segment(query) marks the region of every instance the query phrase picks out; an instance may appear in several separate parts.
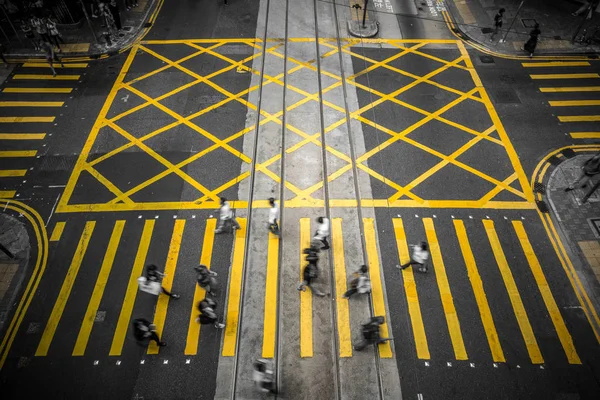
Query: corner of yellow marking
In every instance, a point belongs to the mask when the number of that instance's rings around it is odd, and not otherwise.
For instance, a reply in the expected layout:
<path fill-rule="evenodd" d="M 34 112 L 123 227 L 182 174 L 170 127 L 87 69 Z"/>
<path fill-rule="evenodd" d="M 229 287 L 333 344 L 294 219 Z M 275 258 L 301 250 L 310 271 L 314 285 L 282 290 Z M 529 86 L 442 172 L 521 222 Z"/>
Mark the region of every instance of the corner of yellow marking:
<path fill-rule="evenodd" d="M 262 353 L 263 358 L 274 358 L 277 315 L 277 292 L 279 249 L 279 237 L 269 231 L 268 248 L 266 282 L 264 309 L 264 331 Z"/>
<path fill-rule="evenodd" d="M 50 239 L 50 241 L 59 241 L 63 232 L 66 223 L 65 221 L 61 221 L 56 223 L 52 232 Z"/>
<path fill-rule="evenodd" d="M 313 315 L 312 304 L 312 293 L 308 287 L 304 292 L 300 291 L 300 355 L 302 358 L 309 357 L 313 357 L 313 328 L 312 319 Z M 304 255 L 302 249 L 310 247 L 311 236 L 310 225 L 310 218 L 300 218 L 300 247 L 299 252 L 300 256 L 300 260 L 299 264 L 300 268 L 300 281 L 303 281 L 303 269 L 305 265 Z"/>

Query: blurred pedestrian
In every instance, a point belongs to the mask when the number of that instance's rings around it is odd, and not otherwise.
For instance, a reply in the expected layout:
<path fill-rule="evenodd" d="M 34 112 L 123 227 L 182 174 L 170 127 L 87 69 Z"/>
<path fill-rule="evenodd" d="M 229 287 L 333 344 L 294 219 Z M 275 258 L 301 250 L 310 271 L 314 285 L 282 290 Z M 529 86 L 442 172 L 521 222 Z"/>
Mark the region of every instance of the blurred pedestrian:
<path fill-rule="evenodd" d="M 135 338 L 138 342 L 143 343 L 148 342 L 152 340 L 156 342 L 157 345 L 162 347 L 167 345 L 166 343 L 161 341 L 156 331 L 156 326 L 149 321 L 143 318 L 138 318 L 133 320 L 133 330 Z"/>
<path fill-rule="evenodd" d="M 204 265 L 200 265 L 194 268 L 198 274 L 197 278 L 197 282 L 199 286 L 212 296 L 215 296 L 213 289 L 216 285 L 217 282 L 215 278 L 217 275 L 217 273 L 212 271 Z"/>
<path fill-rule="evenodd" d="M 357 293 L 362 294 L 371 292 L 371 284 L 370 280 L 368 276 L 368 267 L 362 264 L 358 271 L 352 274 L 355 277 L 350 283 L 351 288 L 342 296 L 345 298 L 349 298 L 353 295 Z"/>
<path fill-rule="evenodd" d="M 125 0 L 125 4 L 127 11 L 131 10 L 132 8 L 136 8 L 138 5 L 136 0 Z"/>
<path fill-rule="evenodd" d="M 64 42 L 61 36 L 61 35 L 56 26 L 56 22 L 49 18 L 46 19 L 46 24 L 49 35 L 51 42 L 51 43 L 55 44 L 58 49 L 58 52 L 62 52 L 62 50 L 60 46 L 60 42 L 64 44 Z"/>
<path fill-rule="evenodd" d="M 9 66 L 9 64 L 5 57 L 4 52 L 5 51 L 4 47 L 0 42 L 0 58 L 3 62 L 5 64 L 5 68 L 8 68 Z"/>
<path fill-rule="evenodd" d="M 141 290 L 153 294 L 158 295 L 159 291 L 168 296 L 174 299 L 179 299 L 180 295 L 171 293 L 165 289 L 162 285 L 162 279 L 167 275 L 157 270 L 157 265 L 151 264 L 146 267 L 146 271 L 145 276 L 138 278 L 138 282 Z"/>
<path fill-rule="evenodd" d="M 35 50 L 41 50 L 40 43 L 40 42 L 36 37 L 32 29 L 30 19 L 29 21 L 25 20 L 22 20 L 20 28 L 25 35 L 25 36 L 33 45 Z"/>
<path fill-rule="evenodd" d="M 354 346 L 354 350 L 360 351 L 364 349 L 367 345 L 371 344 L 376 345 L 394 339 L 390 338 L 381 338 L 380 333 L 380 327 L 385 321 L 384 316 L 374 316 L 376 317 L 371 317 L 369 321 L 361 326 L 361 331 L 362 339 L 360 343 Z"/>
<path fill-rule="evenodd" d="M 273 197 L 272 197 L 268 199 L 269 201 L 270 208 L 269 213 L 269 229 L 273 234 L 278 235 L 279 235 L 278 217 L 279 217 L 279 208 L 278 204 Z"/>
<path fill-rule="evenodd" d="M 58 57 L 54 51 L 53 45 L 47 42 L 42 42 L 40 46 L 41 46 L 41 50 L 44 52 L 46 60 L 48 63 L 52 72 L 55 78 L 57 74 L 55 69 L 53 65 L 54 60 L 55 61 L 59 62 L 64 68 L 64 65 L 60 59 Z"/>
<path fill-rule="evenodd" d="M 298 291 L 306 291 L 306 286 L 310 287 L 313 293 L 321 298 L 329 294 L 328 293 L 324 293 L 318 290 L 314 285 L 314 281 L 318 276 L 318 268 L 316 264 L 309 263 L 304 267 L 303 274 L 303 280 L 297 288 Z"/>
<path fill-rule="evenodd" d="M 110 0 L 110 2 L 108 6 L 113 18 L 116 27 L 119 32 L 122 28 L 120 13 L 119 7 L 116 0 Z"/>
<path fill-rule="evenodd" d="M 395 266 L 400 269 L 404 269 L 412 265 L 419 265 L 418 271 L 421 272 L 426 273 L 428 269 L 427 266 L 429 256 L 428 247 L 426 242 L 422 242 L 418 245 L 412 245 L 413 251 L 411 258 L 409 262 L 402 265 Z"/>
<path fill-rule="evenodd" d="M 45 19 L 39 18 L 37 16 L 33 16 L 31 19 L 31 24 L 33 28 L 34 28 L 36 33 L 42 42 L 50 42 L 50 39 L 46 25 Z"/>
<path fill-rule="evenodd" d="M 529 40 L 525 43 L 524 48 L 525 51 L 530 54 L 530 58 L 531 57 L 533 56 L 538 42 L 539 36 L 541 34 L 541 30 L 539 28 L 539 24 L 536 23 L 533 30 L 530 32 L 530 36 Z"/>
<path fill-rule="evenodd" d="M 500 8 L 497 14 L 495 15 L 494 20 L 494 29 L 492 33 L 490 38 L 490 42 L 492 42 L 495 36 L 499 31 L 501 28 L 503 24 L 503 17 L 505 10 L 504 8 Z"/>
<path fill-rule="evenodd" d="M 585 187 L 590 180 L 592 176 L 600 173 L 600 152 L 595 155 L 586 161 L 581 168 L 581 172 L 577 179 L 571 183 L 568 187 L 563 190 L 566 192 Z"/>
<path fill-rule="evenodd" d="M 274 365 L 273 361 L 269 359 L 265 359 L 261 358 L 256 360 L 253 365 L 254 366 L 253 373 L 253 380 L 258 390 L 264 393 L 277 393 L 276 389 L 275 380 Z"/>
<path fill-rule="evenodd" d="M 214 324 L 215 328 L 221 329 L 225 327 L 225 324 L 218 322 L 218 317 L 215 311 L 217 304 L 214 300 L 209 298 L 205 298 L 205 299 L 199 302 L 197 307 L 201 315 L 195 321 L 201 324 Z"/>
<path fill-rule="evenodd" d="M 327 238 L 330 234 L 330 222 L 328 218 L 324 217 L 318 217 L 317 220 L 318 224 L 316 233 L 315 234 L 314 239 L 319 240 L 323 245 L 322 250 L 326 250 L 330 248 L 328 241 L 327 243 Z"/>
<path fill-rule="evenodd" d="M 237 221 L 232 211 L 229 203 L 225 197 L 220 197 L 220 206 L 219 213 L 220 215 L 219 220 L 219 224 L 215 230 L 215 233 L 219 234 L 224 232 L 226 227 L 228 232 L 232 224 L 234 229 L 240 229 L 240 226 Z"/>

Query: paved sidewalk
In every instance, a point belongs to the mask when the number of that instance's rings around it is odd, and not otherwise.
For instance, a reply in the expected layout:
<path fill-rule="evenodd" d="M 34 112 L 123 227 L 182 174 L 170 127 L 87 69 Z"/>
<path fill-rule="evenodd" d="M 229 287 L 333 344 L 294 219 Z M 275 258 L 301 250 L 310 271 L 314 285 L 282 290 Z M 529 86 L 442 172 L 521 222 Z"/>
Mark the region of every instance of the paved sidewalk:
<path fill-rule="evenodd" d="M 469 39 L 491 51 L 505 55 L 528 56 L 522 49 L 535 23 L 539 24 L 542 33 L 536 49 L 535 55 L 569 55 L 584 54 L 588 55 L 600 52 L 600 40 L 592 45 L 570 42 L 578 27 L 584 20 L 583 16 L 571 16 L 582 4 L 575 0 L 552 1 L 544 0 L 526 0 L 518 15 L 517 12 L 521 0 L 446 0 L 447 8 L 458 30 Z M 505 8 L 502 30 L 490 41 L 494 17 L 500 8 Z M 596 12 L 590 20 L 586 20 L 580 34 L 586 28 L 591 35 L 600 24 L 600 13 Z M 517 16 L 505 42 L 500 43 L 509 29 L 516 14 Z M 600 38 L 600 31 L 596 37 Z"/>

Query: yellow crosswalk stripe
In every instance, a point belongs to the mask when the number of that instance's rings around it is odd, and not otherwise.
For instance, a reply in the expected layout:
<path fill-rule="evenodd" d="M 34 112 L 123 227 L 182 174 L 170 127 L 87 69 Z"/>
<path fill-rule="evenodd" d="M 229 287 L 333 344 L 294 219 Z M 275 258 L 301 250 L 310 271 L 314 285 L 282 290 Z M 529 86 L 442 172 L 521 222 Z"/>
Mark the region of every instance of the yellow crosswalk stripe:
<path fill-rule="evenodd" d="M 420 359 L 430 359 L 430 354 L 428 346 L 427 339 L 421 313 L 416 284 L 413 273 L 412 268 L 402 270 L 405 291 L 407 299 L 408 309 L 414 336 L 416 346 L 417 356 Z M 410 255 L 403 225 L 402 219 L 398 218 L 393 218 L 393 224 L 395 235 L 399 260 L 401 265 L 410 261 Z"/>
<path fill-rule="evenodd" d="M 599 139 L 600 137 L 600 132 L 572 132 L 571 131 L 570 136 L 575 139 Z"/>
<path fill-rule="evenodd" d="M 313 349 L 312 298 L 312 293 L 308 287 L 304 292 L 300 291 L 300 353 L 301 357 L 313 357 Z M 306 264 L 302 250 L 309 247 L 311 239 L 310 222 L 310 218 L 300 218 L 300 264 L 300 281 L 303 281 L 303 269 Z"/>
<path fill-rule="evenodd" d="M 70 266 L 61 288 L 57 299 L 55 303 L 50 316 L 43 333 L 35 354 L 37 356 L 46 356 L 67 302 L 75 280 L 84 257 L 96 223 L 95 221 L 87 221 L 70 265 Z"/>
<path fill-rule="evenodd" d="M 7 199 L 12 198 L 15 196 L 16 192 L 15 190 L 0 190 L 0 199 Z"/>
<path fill-rule="evenodd" d="M 115 223 L 102 264 L 101 268 L 96 281 L 93 292 L 84 317 L 72 354 L 74 356 L 83 356 L 85 352 L 96 316 L 103 294 L 115 257 L 125 224 L 125 220 L 119 220 Z"/>
<path fill-rule="evenodd" d="M 600 105 L 600 100 L 570 100 L 566 101 L 549 101 L 549 105 L 555 107 L 576 106 L 595 106 Z"/>
<path fill-rule="evenodd" d="M 109 353 L 110 356 L 116 356 L 121 355 L 126 333 L 128 329 L 138 289 L 138 283 L 137 279 L 142 275 L 143 269 L 150 243 L 151 238 L 155 223 L 154 219 L 150 220 L 146 220 L 144 226 L 134 263 L 129 280 L 115 332 Z"/>
<path fill-rule="evenodd" d="M 237 331 L 239 319 L 239 311 L 241 296 L 241 287 L 243 272 L 243 266 L 245 245 L 246 227 L 246 218 L 238 218 L 237 220 L 241 228 L 237 230 L 234 243 L 234 249 L 229 281 L 228 299 L 227 306 L 226 325 L 224 335 L 222 354 L 225 357 L 231 357 L 235 355 L 235 349 L 237 337 Z"/>
<path fill-rule="evenodd" d="M 0 107 L 62 107 L 64 104 L 64 102 L 56 101 L 0 101 Z"/>
<path fill-rule="evenodd" d="M 453 222 L 468 273 L 469 279 L 471 283 L 489 345 L 492 355 L 494 362 L 505 362 L 505 359 L 492 316 L 483 286 L 467 235 L 463 221 L 459 220 L 454 220 Z"/>
<path fill-rule="evenodd" d="M 73 88 L 4 88 L 2 91 L 5 93 L 56 93 L 67 94 L 72 92 Z"/>
<path fill-rule="evenodd" d="M 54 122 L 55 118 L 56 117 L 0 117 L 0 123 L 39 123 Z"/>
<path fill-rule="evenodd" d="M 194 297 L 192 304 L 189 321 L 186 345 L 184 352 L 185 355 L 196 355 L 198 350 L 198 345 L 200 333 L 200 324 L 196 320 L 199 314 L 197 308 L 197 304 L 205 299 L 205 291 L 196 282 L 195 286 Z M 210 268 L 211 264 L 214 241 L 214 231 L 216 227 L 216 218 L 211 218 L 207 220 L 205 230 L 200 260 L 200 264 Z"/>
<path fill-rule="evenodd" d="M 559 121 L 562 122 L 596 122 L 600 121 L 600 115 L 582 115 L 580 116 L 558 116 Z"/>
<path fill-rule="evenodd" d="M 566 62 L 558 61 L 556 62 L 522 62 L 522 66 L 526 68 L 545 67 L 571 67 L 590 66 L 590 63 L 586 61 L 580 61 Z"/>
<path fill-rule="evenodd" d="M 181 245 L 186 219 L 177 219 L 175 222 L 164 271 L 165 276 L 162 281 L 162 287 L 166 290 L 170 292 L 172 288 L 173 278 L 176 272 L 177 262 Z M 157 335 L 162 338 L 162 333 L 164 328 L 170 297 L 163 293 L 159 294 L 154 317 L 153 322 L 156 327 Z M 156 342 L 152 341 L 148 344 L 147 354 L 158 354 L 159 348 Z"/>
<path fill-rule="evenodd" d="M 46 134 L 44 133 L 0 133 L 0 140 L 41 140 L 45 138 Z"/>
<path fill-rule="evenodd" d="M 80 75 L 59 75 L 55 76 L 51 75 L 45 75 L 23 74 L 15 74 L 13 77 L 14 80 L 79 80 Z"/>
<path fill-rule="evenodd" d="M 572 364 L 582 364 L 573 343 L 572 338 L 567 328 L 557 305 L 548 284 L 540 264 L 535 254 L 523 225 L 522 221 L 511 221 L 524 252 L 533 275 L 546 307 L 550 315 L 551 319 L 569 363 Z"/>
<path fill-rule="evenodd" d="M 262 353 L 262 358 L 273 358 L 275 349 L 276 322 L 277 318 L 277 293 L 278 269 L 279 237 L 269 231 L 268 246 L 268 254 L 266 278 L 266 284 L 264 308 L 264 327 Z"/>
<path fill-rule="evenodd" d="M 347 290 L 347 274 L 345 264 L 345 256 L 342 229 L 342 218 L 332 218 L 332 236 L 334 264 L 334 268 L 336 288 L 337 324 L 338 331 L 339 351 L 340 358 L 352 357 L 352 347 L 348 300 L 342 297 Z"/>
<path fill-rule="evenodd" d="M 570 74 L 567 73 L 563 74 L 530 74 L 531 79 L 537 80 L 550 79 L 589 79 L 600 78 L 600 75 L 596 73 L 576 73 Z"/>
<path fill-rule="evenodd" d="M 586 86 L 582 87 L 541 87 L 539 92 L 550 93 L 574 92 L 595 92 L 600 91 L 600 86 Z"/>
<path fill-rule="evenodd" d="M 506 259 L 504 252 L 502 248 L 492 220 L 482 220 L 497 263 L 499 268 L 513 308 L 520 329 L 531 360 L 533 364 L 542 364 L 544 361 L 539 348 L 520 295 L 510 268 Z"/>
<path fill-rule="evenodd" d="M 89 65 L 86 63 L 65 63 L 61 65 L 60 63 L 53 63 L 54 68 L 85 68 Z M 22 64 L 22 67 L 29 68 L 48 68 L 50 64 L 46 63 L 27 62 Z"/>
<path fill-rule="evenodd" d="M 59 241 L 61 237 L 65 227 L 66 222 L 62 221 L 58 222 L 57 222 L 54 228 L 50 238 L 50 241 Z"/>
<path fill-rule="evenodd" d="M 24 176 L 27 172 L 26 168 L 21 170 L 0 170 L 0 177 L 19 177 Z"/>
<path fill-rule="evenodd" d="M 439 290 L 442 303 L 455 356 L 456 360 L 467 360 L 468 358 L 464 343 L 459 321 L 455 307 L 445 268 L 432 218 L 423 218 L 423 222 L 425 229 Z"/>
<path fill-rule="evenodd" d="M 0 151 L 0 158 L 9 158 L 28 157 L 35 157 L 37 153 L 37 150 L 18 150 L 14 151 Z"/>
<path fill-rule="evenodd" d="M 383 316 L 386 320 L 380 327 L 381 337 L 389 337 L 388 323 L 389 323 L 386 313 L 381 273 L 374 223 L 374 218 L 363 218 L 364 232 L 368 259 L 372 290 L 371 295 L 373 306 L 373 312 L 375 316 Z M 391 347 L 390 340 L 378 345 L 380 358 L 392 358 L 393 355 Z"/>

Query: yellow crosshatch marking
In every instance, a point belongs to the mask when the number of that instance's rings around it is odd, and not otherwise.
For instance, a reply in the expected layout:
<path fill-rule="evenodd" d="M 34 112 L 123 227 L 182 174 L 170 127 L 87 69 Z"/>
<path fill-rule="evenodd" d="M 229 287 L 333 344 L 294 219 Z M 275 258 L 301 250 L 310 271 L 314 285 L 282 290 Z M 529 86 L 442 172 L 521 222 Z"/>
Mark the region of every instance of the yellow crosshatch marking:
<path fill-rule="evenodd" d="M 263 85 L 284 85 L 284 72 L 272 76 L 251 68 L 263 55 L 263 42 L 259 39 L 198 39 L 169 41 L 144 41 L 133 47 L 92 129 L 57 208 L 57 212 L 217 208 L 220 194 L 250 176 L 250 171 L 243 172 L 217 187 L 211 187 L 201 178 L 193 177 L 186 172 L 186 166 L 216 150 L 224 151 L 237 158 L 242 164 L 251 165 L 252 161 L 249 155 L 235 149 L 231 142 L 255 131 L 256 126 L 248 126 L 224 139 L 196 124 L 193 119 L 217 109 L 237 104 L 257 112 L 258 106 L 247 100 L 248 94 L 259 90 L 258 83 L 236 94 L 216 83 L 215 78 L 224 73 L 242 69 L 263 78 Z M 346 85 L 371 93 L 372 102 L 350 113 L 350 118 L 371 126 L 389 136 L 377 146 L 351 160 L 351 156 L 325 144 L 328 156 L 341 161 L 343 165 L 326 177 L 330 183 L 343 175 L 352 173 L 352 162 L 364 172 L 392 188 L 396 192 L 387 198 L 362 199 L 362 205 L 376 207 L 452 207 L 521 209 L 534 208 L 533 196 L 517 156 L 462 43 L 455 40 L 394 40 L 374 39 L 366 41 L 385 44 L 394 54 L 381 62 L 353 52 L 353 46 L 360 44 L 358 39 L 344 39 L 340 50 L 346 55 L 360 60 L 366 67 L 346 76 Z M 370 159 L 395 143 L 409 144 L 437 159 L 437 163 L 403 186 L 368 165 Z M 450 198 L 424 198 L 415 192 L 416 188 L 448 165 L 474 175 L 491 188 L 480 198 L 457 200 Z M 98 168 L 101 163 L 125 152 L 143 153 L 161 166 L 161 171 L 132 187 L 123 188 Z M 152 148 L 150 139 L 183 125 L 210 142 L 208 147 L 174 164 Z M 444 154 L 420 142 L 409 134 L 433 121 L 469 134 L 472 138 L 451 154 Z M 168 107 L 163 100 L 199 84 L 208 86 L 224 98 L 185 116 Z M 462 155 L 480 143 L 493 147 L 509 158 L 511 170 L 506 176 L 492 176 L 466 163 Z M 139 193 L 151 191 L 166 177 L 176 175 L 198 192 L 196 200 L 174 201 L 140 200 Z M 371 120 L 372 109 L 387 101 L 421 115 L 419 120 L 398 133 Z M 435 111 L 426 111 L 397 96 L 418 85 L 434 86 L 435 90 L 450 92 L 455 99 Z M 129 132 L 122 126 L 123 118 L 145 109 L 159 110 L 173 121 L 142 135 Z M 357 78 L 381 68 L 410 79 L 410 83 L 391 93 L 385 94 L 361 84 Z M 101 203 L 81 204 L 72 200 L 73 194 L 84 171 L 115 197 Z M 145 92 L 137 84 L 151 77 L 155 78 L 165 71 L 182 73 L 192 78 L 167 93 L 154 97 Z M 303 189 L 287 179 L 283 184 L 294 196 L 284 202 L 286 207 L 323 207 L 323 200 L 312 196 L 323 187 L 323 180 Z M 480 131 L 469 126 L 469 121 L 453 121 L 444 113 L 461 104 L 477 104 L 492 122 L 490 126 Z M 438 68 L 421 76 L 401 69 L 391 63 L 407 55 L 415 56 L 439 63 Z M 288 155 L 310 144 L 322 147 L 321 132 L 305 132 L 303 126 L 292 125 L 288 120 L 285 128 L 299 136 L 300 140 L 286 149 Z M 102 129 L 108 129 L 125 139 L 125 143 L 95 158 L 91 155 Z M 464 92 L 437 80 L 442 72 L 456 69 L 468 72 L 473 86 Z M 138 53 L 155 58 L 163 66 L 139 76 L 128 73 Z M 215 58 L 215 65 L 226 65 L 202 76 L 188 68 L 186 62 L 199 56 Z M 287 89 L 302 97 L 296 103 L 287 105 L 288 111 L 319 100 L 319 93 L 312 93 L 288 83 Z M 276 154 L 256 165 L 256 170 L 279 183 L 282 177 L 268 168 L 280 161 L 280 154 Z M 290 56 L 288 60 L 288 76 L 302 70 L 318 71 L 315 60 L 303 61 Z M 332 83 L 322 89 L 324 95 L 343 86 L 342 77 L 322 66 L 321 75 Z M 259 125 L 271 123 L 283 125 L 283 110 L 276 111 L 261 109 Z M 283 60 L 284 42 L 278 39 L 269 39 L 265 45 L 265 52 Z M 345 109 L 323 98 L 323 105 L 344 114 L 340 119 L 325 127 L 326 134 L 346 123 Z M 109 111 L 119 98 L 130 95 L 141 99 L 141 103 L 123 107 L 109 116 Z M 327 51 L 322 58 L 339 55 L 336 39 L 322 38 L 318 44 Z M 454 59 L 445 60 L 427 51 L 433 46 L 456 52 Z M 248 47 L 245 58 L 236 60 L 230 57 L 226 46 Z M 172 46 L 187 48 L 189 55 L 176 59 L 165 55 Z M 331 199 L 331 207 L 357 207 L 356 199 Z M 313 38 L 289 39 L 289 44 L 315 42 Z M 232 201 L 232 207 L 247 207 L 247 201 Z M 266 202 L 256 201 L 255 207 L 267 207 Z"/>

